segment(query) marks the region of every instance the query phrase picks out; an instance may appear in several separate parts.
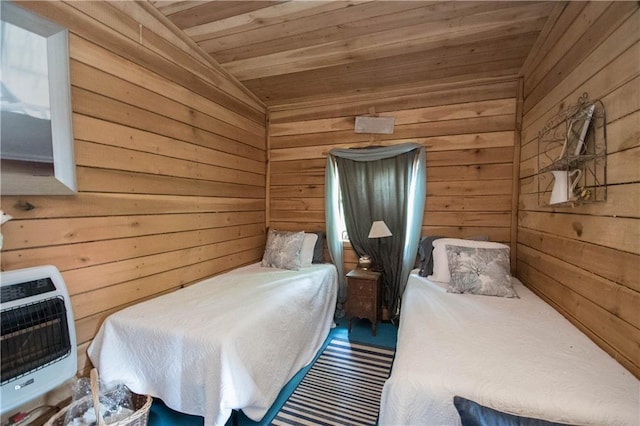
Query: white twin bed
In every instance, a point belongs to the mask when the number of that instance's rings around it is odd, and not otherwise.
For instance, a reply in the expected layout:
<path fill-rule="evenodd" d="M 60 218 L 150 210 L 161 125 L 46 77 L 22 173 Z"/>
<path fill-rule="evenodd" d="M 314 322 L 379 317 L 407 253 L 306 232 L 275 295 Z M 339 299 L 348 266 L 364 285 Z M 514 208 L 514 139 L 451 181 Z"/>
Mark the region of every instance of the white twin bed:
<path fill-rule="evenodd" d="M 561 423 L 585 425 L 640 425 L 640 382 L 550 306 L 513 277 L 513 287 L 520 298 L 497 297 L 481 295 L 447 293 L 447 285 L 419 276 L 416 269 L 410 276 L 403 298 L 396 355 L 391 374 L 383 389 L 379 425 L 461 425 L 461 419 L 453 402 L 454 396 L 459 396 L 497 410 L 519 416 Z"/>
<path fill-rule="evenodd" d="M 301 368 L 310 363 L 326 338 L 332 325 L 337 293 L 337 271 L 333 264 L 313 264 L 297 271 L 264 267 L 254 264 L 209 279 L 169 294 L 130 307 L 109 316 L 88 349 L 89 356 L 104 381 L 124 383 L 134 392 L 160 398 L 169 407 L 184 413 L 203 416 L 207 425 L 224 425 L 233 410 L 241 410 L 251 419 L 259 421 L 273 403 L 281 389 Z"/>

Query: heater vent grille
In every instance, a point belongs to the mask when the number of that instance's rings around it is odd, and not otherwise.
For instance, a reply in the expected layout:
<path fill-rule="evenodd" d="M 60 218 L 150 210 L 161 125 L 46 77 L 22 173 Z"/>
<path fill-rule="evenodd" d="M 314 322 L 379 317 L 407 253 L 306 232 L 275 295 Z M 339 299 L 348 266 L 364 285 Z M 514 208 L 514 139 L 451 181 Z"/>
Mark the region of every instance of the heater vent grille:
<path fill-rule="evenodd" d="M 31 372 L 45 367 L 69 355 L 72 347 L 67 320 L 64 297 L 54 297 L 48 299 L 3 310 L 1 314 L 1 334 L 0 341 L 2 357 L 1 383 L 4 384 L 18 379 Z"/>

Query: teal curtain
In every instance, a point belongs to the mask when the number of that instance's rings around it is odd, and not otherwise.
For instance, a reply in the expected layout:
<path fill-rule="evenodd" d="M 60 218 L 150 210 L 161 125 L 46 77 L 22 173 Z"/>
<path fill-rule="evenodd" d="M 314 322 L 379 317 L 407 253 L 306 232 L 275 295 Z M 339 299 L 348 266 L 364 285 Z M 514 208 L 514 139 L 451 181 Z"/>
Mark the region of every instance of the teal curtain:
<path fill-rule="evenodd" d="M 369 254 L 377 265 L 382 265 L 385 300 L 393 316 L 399 313 L 400 301 L 409 274 L 414 265 L 420 236 L 426 191 L 425 151 L 421 145 L 413 143 L 384 147 L 373 147 L 362 149 L 338 149 L 330 151 L 327 160 L 325 179 L 326 189 L 325 205 L 328 247 L 333 261 L 337 266 L 341 280 L 340 284 L 338 314 L 342 312 L 342 303 L 346 295 L 344 279 L 342 242 L 338 227 L 341 213 L 344 217 L 351 243 L 357 255 Z M 384 220 L 394 236 L 380 239 L 369 239 L 368 235 L 372 222 L 378 220 Z"/>

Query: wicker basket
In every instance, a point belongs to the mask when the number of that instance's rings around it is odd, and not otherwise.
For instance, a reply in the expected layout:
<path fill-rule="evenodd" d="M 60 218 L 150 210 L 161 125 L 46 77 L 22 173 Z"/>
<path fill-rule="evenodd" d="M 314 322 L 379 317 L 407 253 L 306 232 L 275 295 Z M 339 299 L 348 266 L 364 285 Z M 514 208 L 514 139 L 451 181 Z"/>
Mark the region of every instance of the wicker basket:
<path fill-rule="evenodd" d="M 147 426 L 148 423 L 149 413 L 153 401 L 150 395 L 141 395 L 131 392 L 134 410 L 133 414 L 125 419 L 109 424 L 109 426 Z M 47 421 L 44 426 L 64 426 L 64 422 L 66 414 L 71 407 L 79 407 L 80 412 L 85 412 L 91 405 L 95 403 L 94 407 L 98 406 L 97 414 L 99 411 L 99 405 L 97 389 L 97 372 L 94 368 L 91 372 L 92 395 L 80 399 L 76 401 L 64 408 Z M 98 426 L 104 426 L 107 425 L 98 413 Z"/>

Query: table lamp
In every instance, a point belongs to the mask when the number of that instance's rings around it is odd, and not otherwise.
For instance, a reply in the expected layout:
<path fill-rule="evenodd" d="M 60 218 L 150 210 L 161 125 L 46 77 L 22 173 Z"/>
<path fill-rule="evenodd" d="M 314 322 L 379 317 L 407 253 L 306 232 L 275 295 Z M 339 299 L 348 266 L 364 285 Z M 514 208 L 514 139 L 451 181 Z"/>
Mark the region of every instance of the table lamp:
<path fill-rule="evenodd" d="M 387 226 L 384 221 L 374 221 L 371 226 L 368 238 L 373 239 L 377 239 L 392 236 L 391 232 Z M 366 254 L 359 258 L 358 264 L 360 268 L 364 270 L 368 270 L 372 266 L 373 262 L 370 256 Z"/>

